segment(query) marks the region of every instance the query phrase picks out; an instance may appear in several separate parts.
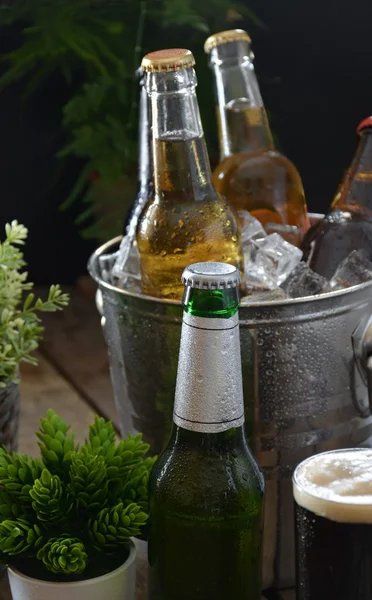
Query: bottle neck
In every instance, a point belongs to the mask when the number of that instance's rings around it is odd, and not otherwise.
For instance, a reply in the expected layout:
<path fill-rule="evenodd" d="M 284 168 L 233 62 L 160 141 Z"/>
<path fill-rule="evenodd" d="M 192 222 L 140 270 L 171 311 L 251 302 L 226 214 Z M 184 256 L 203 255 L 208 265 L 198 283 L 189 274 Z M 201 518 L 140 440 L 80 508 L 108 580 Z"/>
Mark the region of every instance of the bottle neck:
<path fill-rule="evenodd" d="M 217 102 L 217 116 L 219 135 L 220 154 L 222 159 L 233 154 L 262 151 L 274 148 L 273 140 L 266 113 L 263 103 L 253 65 L 253 55 L 247 42 L 243 41 L 238 41 L 219 45 L 210 52 L 210 64 L 215 76 L 215 86 Z"/>
<path fill-rule="evenodd" d="M 157 197 L 171 193 L 181 201 L 185 197 L 201 200 L 214 192 L 211 179 L 211 171 L 199 111 L 195 88 L 197 83 L 194 69 L 189 68 L 178 71 L 161 73 L 148 73 L 146 85 L 151 99 L 152 126 L 152 143 L 154 167 L 154 181 L 155 193 Z"/>
<path fill-rule="evenodd" d="M 358 145 L 356 153 L 350 167 L 346 173 L 332 204 L 332 209 L 339 209 L 351 207 L 360 207 L 372 212 L 372 129 L 369 128 L 363 131 Z"/>
<path fill-rule="evenodd" d="M 184 308 L 173 420 L 178 427 L 199 433 L 216 434 L 243 426 L 244 421 L 244 411 L 240 348 L 237 289 L 219 290 L 199 290 L 186 288 L 184 299 Z"/>
<path fill-rule="evenodd" d="M 152 165 L 151 132 L 151 119 L 150 108 L 144 78 L 140 81 L 139 125 L 138 140 L 139 145 L 138 150 L 138 179 L 139 185 L 138 187 L 140 195 L 147 193 L 152 184 Z"/>

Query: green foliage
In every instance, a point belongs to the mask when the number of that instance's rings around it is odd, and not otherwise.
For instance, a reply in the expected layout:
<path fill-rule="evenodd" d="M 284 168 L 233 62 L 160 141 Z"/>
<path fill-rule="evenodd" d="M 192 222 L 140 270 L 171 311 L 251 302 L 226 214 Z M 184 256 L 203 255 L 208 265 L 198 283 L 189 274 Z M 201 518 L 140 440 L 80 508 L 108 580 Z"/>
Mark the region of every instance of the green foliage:
<path fill-rule="evenodd" d="M 104 457 L 90 454 L 87 447 L 83 447 L 81 452 L 74 454 L 70 471 L 70 478 L 69 489 L 76 499 L 77 505 L 80 511 L 88 514 L 97 513 L 99 509 L 106 505 L 108 498 L 108 487 L 107 466 Z"/>
<path fill-rule="evenodd" d="M 60 524 L 66 521 L 69 513 L 73 507 L 73 503 L 72 499 L 66 491 L 61 479 L 58 475 L 52 475 L 47 469 L 43 469 L 40 478 L 35 480 L 34 484 L 29 493 L 33 501 L 32 507 L 36 514 L 38 520 L 43 523 L 46 528 L 53 528 L 56 524 Z"/>
<path fill-rule="evenodd" d="M 148 485 L 149 475 L 156 460 L 156 457 L 148 457 L 135 466 L 131 472 L 131 476 L 123 488 L 121 496 L 126 503 L 135 502 L 141 507 L 144 512 L 148 513 L 149 509 L 148 504 Z"/>
<path fill-rule="evenodd" d="M 112 446 L 115 442 L 116 438 L 115 431 L 113 427 L 112 422 L 107 422 L 101 417 L 96 416 L 95 419 L 94 424 L 91 425 L 89 431 L 89 448 L 91 453 L 96 454 L 106 454 L 108 448 Z"/>
<path fill-rule="evenodd" d="M 15 452 L 9 454 L 6 449 L 0 449 L 0 489 L 8 492 L 8 498 L 19 505 L 23 511 L 27 513 L 30 509 L 32 501 L 30 494 L 32 488 L 35 480 L 39 478 L 44 468 L 42 461 L 38 459 L 33 459 L 25 455 L 21 455 Z"/>
<path fill-rule="evenodd" d="M 147 520 L 147 514 L 143 512 L 137 504 L 133 503 L 124 507 L 122 502 L 110 509 L 105 508 L 99 512 L 96 518 L 90 522 L 89 531 L 93 546 L 97 549 L 109 553 L 116 551 L 118 547 L 127 543 L 130 536 L 140 534 L 141 528 Z"/>
<path fill-rule="evenodd" d="M 36 434 L 40 441 L 38 443 L 44 463 L 51 473 L 59 473 L 63 475 L 63 479 L 69 476 L 69 472 L 73 453 L 76 449 L 74 445 L 74 432 L 68 433 L 70 428 L 66 424 L 53 410 L 49 409 L 47 413 L 47 418 L 40 418 L 41 426 L 39 432 Z"/>
<path fill-rule="evenodd" d="M 123 481 L 127 481 L 129 471 L 131 474 L 131 483 L 138 476 L 136 469 L 137 465 L 144 467 L 147 473 L 151 466 L 149 461 L 146 463 L 142 460 L 144 455 L 148 452 L 150 446 L 142 441 L 142 435 L 130 436 L 126 439 L 120 441 L 118 445 L 114 444 L 115 433 L 111 423 L 106 423 L 103 418 L 96 417 L 94 425 L 90 427 L 89 440 L 86 445 L 87 450 L 92 454 L 104 457 L 107 468 L 107 478 L 109 485 L 109 496 L 114 498 L 118 489 L 121 489 Z"/>
<path fill-rule="evenodd" d="M 26 266 L 23 253 L 19 247 L 23 245 L 27 237 L 27 229 L 16 221 L 5 225 L 6 239 L 0 243 L 0 387 L 5 387 L 9 379 L 17 381 L 17 367 L 21 361 L 36 364 L 36 359 L 31 355 L 37 348 L 43 332 L 38 313 L 55 311 L 61 309 L 68 304 L 68 295 L 63 293 L 58 285 L 51 286 L 49 292 L 47 300 L 35 299 L 35 295 L 29 291 L 33 288 L 33 283 L 27 281 L 28 273 L 22 269 Z M 23 300 L 25 292 L 27 293 Z"/>
<path fill-rule="evenodd" d="M 90 428 L 86 443 L 80 448 L 74 444 L 74 435 L 63 419 L 50 409 L 46 417 L 40 419 L 41 427 L 37 433 L 42 459 L 34 459 L 14 452 L 10 454 L 5 448 L 0 448 L 0 552 L 2 561 L 17 566 L 17 560 L 29 559 L 43 564 L 46 569 L 65 578 L 83 573 L 86 567 L 102 555 L 117 554 L 128 542 L 131 536 L 140 535 L 148 518 L 148 502 L 147 489 L 148 479 L 156 457 L 145 457 L 150 445 L 144 443 L 140 434 L 118 442 L 112 424 L 97 416 Z"/>
<path fill-rule="evenodd" d="M 107 194 L 97 195 L 95 184 L 96 177 L 107 184 L 127 177 L 136 178 L 137 142 L 137 87 L 134 74 L 145 52 L 165 46 L 178 47 L 181 39 L 195 54 L 199 71 L 207 63 L 202 47 L 206 36 L 212 32 L 233 27 L 244 18 L 257 25 L 262 25 L 242 0 L 154 0 L 116 0 L 112 2 L 105 0 L 17 0 L 17 2 L 3 2 L 0 14 L 4 27 L 18 22 L 23 27 L 20 45 L 3 58 L 7 63 L 7 69 L 0 79 L 0 89 L 26 76 L 25 96 L 37 90 L 51 73 L 58 72 L 77 90 L 63 109 L 63 124 L 68 136 L 68 141 L 59 153 L 60 158 L 72 155 L 84 158 L 86 163 L 64 207 L 79 199 L 86 205 L 76 224 L 85 226 L 86 235 L 97 236 L 102 231 L 103 221 L 98 229 L 87 226 L 95 212 L 107 202 Z M 204 92 L 199 89 L 199 98 L 202 114 L 215 131 L 216 123 L 209 117 L 211 101 L 211 84 L 208 78 Z M 125 198 L 125 192 L 118 198 L 121 213 L 125 202 L 128 206 L 133 200 L 132 196 Z M 121 233 L 121 225 L 116 219 L 114 231 L 105 231 L 105 236 Z M 205 77 L 201 77 L 201 89 Z"/>
<path fill-rule="evenodd" d="M 4 555 L 14 556 L 24 554 L 27 552 L 34 552 L 43 542 L 43 536 L 42 531 L 38 524 L 33 524 L 21 519 L 15 520 L 6 520 L 0 523 L 0 549 Z"/>
<path fill-rule="evenodd" d="M 0 522 L 7 520 L 11 520 L 15 518 L 21 518 L 26 515 L 24 515 L 24 510 L 18 498 L 14 495 L 12 495 L 3 491 L 4 492 L 0 492 Z"/>
<path fill-rule="evenodd" d="M 82 574 L 86 567 L 87 553 L 83 542 L 77 538 L 70 537 L 63 535 L 58 538 L 52 538 L 37 552 L 37 558 L 43 561 L 48 570 L 54 573 L 69 575 L 72 574 Z"/>

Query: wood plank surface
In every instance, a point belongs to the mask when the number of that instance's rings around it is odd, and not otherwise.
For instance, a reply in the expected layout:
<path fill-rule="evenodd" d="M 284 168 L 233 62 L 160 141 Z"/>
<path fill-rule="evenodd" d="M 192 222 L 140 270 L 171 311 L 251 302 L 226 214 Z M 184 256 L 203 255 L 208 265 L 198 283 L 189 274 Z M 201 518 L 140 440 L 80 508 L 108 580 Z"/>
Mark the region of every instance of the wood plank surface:
<path fill-rule="evenodd" d="M 36 356 L 40 364 L 36 367 L 26 364 L 21 365 L 21 402 L 18 451 L 39 457 L 39 450 L 35 433 L 38 429 L 40 417 L 45 416 L 48 409 L 53 408 L 71 427 L 75 432 L 77 442 L 84 442 L 89 426 L 93 421 L 95 413 L 79 395 L 76 391 L 41 354 L 37 352 Z"/>
<path fill-rule="evenodd" d="M 43 318 L 43 323 L 45 327 L 44 339 L 40 346 L 40 350 L 47 360 L 52 363 L 62 376 L 68 380 L 91 407 L 99 414 L 113 421 L 116 427 L 118 422 L 109 373 L 108 357 L 106 345 L 101 328 L 99 315 L 95 305 L 94 290 L 92 286 L 84 288 L 80 286 L 78 290 L 72 288 L 63 290 L 71 293 L 70 305 L 65 309 L 56 313 L 44 313 Z"/>

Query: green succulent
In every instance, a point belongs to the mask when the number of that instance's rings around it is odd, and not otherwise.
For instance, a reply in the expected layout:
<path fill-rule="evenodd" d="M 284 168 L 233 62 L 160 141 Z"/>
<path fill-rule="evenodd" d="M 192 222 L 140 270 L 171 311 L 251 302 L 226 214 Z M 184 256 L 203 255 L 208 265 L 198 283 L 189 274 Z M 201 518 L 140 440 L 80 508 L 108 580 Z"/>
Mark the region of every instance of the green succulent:
<path fill-rule="evenodd" d="M 136 502 L 144 512 L 148 513 L 149 508 L 148 505 L 148 482 L 151 471 L 157 457 L 148 457 L 139 464 L 131 471 L 131 475 L 121 492 L 121 498 L 127 503 Z"/>
<path fill-rule="evenodd" d="M 46 467 L 53 473 L 62 474 L 63 476 L 68 475 L 71 462 L 72 453 L 75 451 L 74 440 L 74 432 L 68 433 L 69 429 L 66 424 L 51 408 L 47 413 L 47 417 L 40 419 L 41 423 L 40 431 L 36 434 L 40 441 L 38 444 Z"/>
<path fill-rule="evenodd" d="M 7 492 L 3 491 L 0 494 L 0 521 L 11 520 L 15 518 L 23 518 L 26 516 L 23 508 L 21 504 L 17 498 Z"/>
<path fill-rule="evenodd" d="M 66 492 L 65 488 L 58 475 L 53 475 L 45 468 L 41 474 L 40 478 L 35 480 L 34 484 L 29 493 L 33 501 L 32 506 L 36 514 L 38 519 L 48 527 L 54 527 L 56 523 L 60 524 L 66 520 L 73 506 L 73 501 L 70 495 Z"/>
<path fill-rule="evenodd" d="M 142 441 L 142 434 L 137 434 L 139 435 L 129 437 L 120 441 L 117 446 L 113 445 L 107 450 L 105 457 L 107 468 L 108 481 L 123 484 L 127 481 L 129 473 L 139 464 L 140 464 L 144 456 L 149 451 L 149 445 Z"/>
<path fill-rule="evenodd" d="M 30 551 L 35 551 L 43 541 L 42 529 L 36 524 L 32 524 L 22 519 L 18 519 L 16 520 L 6 520 L 0 523 L 0 551 L 10 556 L 24 554 Z"/>
<path fill-rule="evenodd" d="M 117 546 L 126 544 L 131 536 L 135 536 L 140 534 L 141 528 L 146 523 L 148 516 L 146 513 L 142 512 L 140 507 L 135 502 L 124 507 L 123 502 L 110 509 L 106 508 L 100 511 L 96 518 L 89 523 L 89 532 L 93 545 L 96 549 L 108 551 L 115 550 Z"/>
<path fill-rule="evenodd" d="M 72 457 L 72 463 L 70 469 L 70 481 L 68 488 L 72 495 L 76 498 L 77 508 L 88 513 L 97 513 L 107 502 L 108 488 L 107 467 L 103 456 L 89 454 L 88 449 L 83 447 L 81 452 L 75 453 Z"/>
<path fill-rule="evenodd" d="M 44 467 L 43 462 L 39 459 L 33 459 L 15 452 L 9 454 L 6 449 L 0 449 L 0 486 L 26 511 L 31 504 L 32 500 L 29 493 L 33 486 L 35 479 L 39 478 Z"/>
<path fill-rule="evenodd" d="M 83 542 L 77 538 L 70 537 L 63 535 L 58 538 L 50 538 L 47 542 L 37 553 L 37 558 L 43 561 L 48 570 L 54 573 L 71 574 L 81 574 L 85 569 L 88 556 Z"/>
<path fill-rule="evenodd" d="M 105 455 L 108 449 L 115 443 L 116 437 L 114 428 L 111 421 L 107 422 L 101 417 L 96 416 L 95 419 L 94 424 L 91 425 L 89 431 L 89 445 L 87 442 L 87 445 L 92 453 L 97 454 L 101 454 Z"/>
<path fill-rule="evenodd" d="M 43 460 L 36 459 L 0 448 L 0 562 L 18 567 L 18 560 L 31 560 L 33 572 L 37 572 L 37 566 L 67 580 L 81 574 L 89 563 L 122 551 L 131 536 L 138 536 L 144 531 L 148 516 L 147 483 L 155 458 L 145 456 L 149 448 L 140 434 L 117 442 L 113 424 L 97 416 L 89 430 L 87 442 L 80 448 L 74 443 L 74 435 L 63 419 L 50 409 L 46 417 L 41 419 L 41 426 L 37 435 Z"/>
<path fill-rule="evenodd" d="M 101 418 L 96 417 L 95 423 L 90 429 L 89 442 L 82 448 L 92 454 L 104 457 L 105 463 L 107 467 L 107 477 L 109 484 L 109 489 L 110 497 L 114 498 L 122 487 L 124 487 L 128 480 L 128 475 L 132 473 L 136 466 L 142 464 L 143 457 L 149 451 L 149 445 L 142 441 L 142 433 L 120 441 L 116 446 L 115 441 L 115 432 L 111 422 L 106 422 Z"/>

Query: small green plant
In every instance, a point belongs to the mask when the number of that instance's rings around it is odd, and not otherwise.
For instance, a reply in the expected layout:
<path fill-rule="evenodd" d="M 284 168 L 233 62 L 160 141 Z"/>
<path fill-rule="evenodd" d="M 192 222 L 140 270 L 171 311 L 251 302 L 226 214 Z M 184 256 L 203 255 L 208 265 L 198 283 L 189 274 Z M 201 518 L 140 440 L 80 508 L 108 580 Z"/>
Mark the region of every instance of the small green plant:
<path fill-rule="evenodd" d="M 10 454 L 5 448 L 0 450 L 0 550 L 3 562 L 47 579 L 51 572 L 54 579 L 65 580 L 100 574 L 102 569 L 111 570 L 117 566 L 117 559 L 123 561 L 130 537 L 141 535 L 148 517 L 147 482 L 156 457 L 145 457 L 150 445 L 143 443 L 141 434 L 117 442 L 112 424 L 97 416 L 89 429 L 88 438 L 82 447 L 75 444 L 74 434 L 62 419 L 50 408 L 45 419 L 41 417 L 41 426 L 38 434 L 41 459 L 35 459 L 14 452 Z"/>
<path fill-rule="evenodd" d="M 21 361 L 37 364 L 36 359 L 31 355 L 37 348 L 43 332 L 38 313 L 55 311 L 61 309 L 68 304 L 68 294 L 63 294 L 58 284 L 50 287 L 47 300 L 36 299 L 34 294 L 30 291 L 33 286 L 32 282 L 27 281 L 28 273 L 23 270 L 26 265 L 23 254 L 20 248 L 26 241 L 28 230 L 16 221 L 11 223 L 6 224 L 5 229 L 6 236 L 4 241 L 0 243 L 0 387 L 5 387 L 9 380 L 17 380 L 17 368 Z"/>

